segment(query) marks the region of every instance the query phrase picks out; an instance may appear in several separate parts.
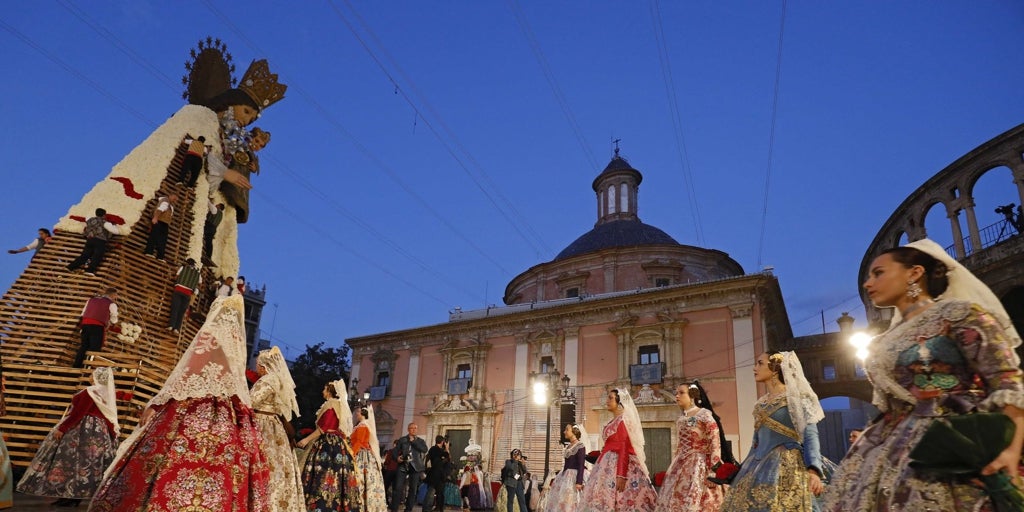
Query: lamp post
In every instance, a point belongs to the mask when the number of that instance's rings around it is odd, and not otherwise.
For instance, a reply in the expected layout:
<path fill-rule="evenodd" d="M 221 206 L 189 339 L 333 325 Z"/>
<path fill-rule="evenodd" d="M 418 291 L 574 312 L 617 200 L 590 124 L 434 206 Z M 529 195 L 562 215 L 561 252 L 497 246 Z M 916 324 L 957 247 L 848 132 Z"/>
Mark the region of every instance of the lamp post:
<path fill-rule="evenodd" d="M 555 399 L 559 399 L 562 403 L 575 402 L 575 393 L 569 386 L 570 379 L 567 374 L 560 377 L 560 371 L 552 370 L 547 373 L 537 373 L 531 372 L 530 377 L 532 383 L 534 404 L 546 406 L 546 430 L 543 477 L 539 489 L 543 489 L 543 485 L 547 482 L 550 466 L 551 422 L 551 408 Z"/>
<path fill-rule="evenodd" d="M 869 355 L 869 351 L 868 348 L 872 339 L 872 338 L 869 334 L 862 332 L 856 332 L 851 335 L 848 341 L 856 349 L 855 356 L 861 361 L 862 365 Z"/>

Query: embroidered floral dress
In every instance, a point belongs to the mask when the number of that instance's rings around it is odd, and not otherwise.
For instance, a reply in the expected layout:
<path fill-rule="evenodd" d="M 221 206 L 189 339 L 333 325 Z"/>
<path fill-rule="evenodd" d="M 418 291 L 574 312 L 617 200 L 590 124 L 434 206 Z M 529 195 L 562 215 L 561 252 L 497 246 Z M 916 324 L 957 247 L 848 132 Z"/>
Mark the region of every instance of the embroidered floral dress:
<path fill-rule="evenodd" d="M 1024 409 L 1024 382 L 1014 353 L 1003 331 L 992 317 L 978 306 L 960 300 L 943 300 L 911 319 L 892 328 L 874 341 L 866 369 L 875 388 L 874 403 L 884 413 L 881 419 L 868 426 L 840 464 L 825 495 L 824 510 L 850 512 L 893 510 L 974 511 L 992 510 L 990 501 L 981 489 L 966 479 L 933 478 L 919 473 L 908 466 L 910 452 L 937 417 L 964 413 L 975 407 L 984 410 L 999 410 L 1007 404 Z"/>
<path fill-rule="evenodd" d="M 580 502 L 580 496 L 581 492 L 576 490 L 576 486 L 584 483 L 584 470 L 586 451 L 584 444 L 578 440 L 565 449 L 563 454 L 565 460 L 562 471 L 555 477 L 544 499 L 544 512 L 575 512 Z"/>
<path fill-rule="evenodd" d="M 269 498 L 270 504 L 269 512 L 300 512 L 305 510 L 304 499 L 298 463 L 280 416 L 275 411 L 279 410 L 277 392 L 276 375 L 268 374 L 261 377 L 254 385 L 251 391 L 253 407 L 256 412 L 255 420 L 263 439 L 260 446 L 270 468 Z"/>
<path fill-rule="evenodd" d="M 319 416 L 316 423 L 321 435 L 310 444 L 302 469 L 302 480 L 307 510 L 311 512 L 321 512 L 332 511 L 337 512 L 348 511 L 354 494 L 360 492 L 355 475 L 349 442 L 339 429 L 340 422 L 333 408 L 327 407 Z"/>
<path fill-rule="evenodd" d="M 244 374 L 245 352 L 242 296 L 236 296 L 215 299 L 206 321 L 159 392 L 149 403 L 153 416 L 122 443 L 115 460 L 107 472 L 89 507 L 89 511 L 162 512 L 204 511 L 259 512 L 268 510 L 268 466 L 260 448 L 261 436 L 257 429 Z"/>
<path fill-rule="evenodd" d="M 622 416 L 616 416 L 603 428 L 602 435 L 604 442 L 602 452 L 585 485 L 579 508 L 588 512 L 641 511 L 654 511 L 657 499 L 657 494 L 648 477 L 640 466 L 634 452 Z M 620 493 L 616 489 L 617 477 L 626 477 L 626 489 Z"/>
<path fill-rule="evenodd" d="M 775 396 L 765 395 L 758 399 L 754 409 L 755 429 L 752 447 L 728 491 L 720 510 L 731 512 L 812 512 L 814 501 L 808 485 L 807 468 L 814 468 L 821 473 L 821 460 L 817 424 L 808 424 L 803 433 L 803 444 L 799 439 L 789 412 L 785 394 Z"/>
<path fill-rule="evenodd" d="M 720 462 L 720 441 L 718 427 L 710 411 L 700 407 L 693 416 L 681 415 L 676 423 L 679 439 L 678 448 L 675 458 L 666 473 L 664 482 L 660 492 L 656 512 L 716 512 L 722 504 L 723 494 L 721 486 L 708 487 L 707 476 L 712 475 L 711 467 Z"/>
<path fill-rule="evenodd" d="M 372 451 L 378 447 L 370 447 L 370 429 L 363 421 L 354 428 L 351 438 L 352 449 L 356 454 L 354 461 L 355 477 L 358 482 L 359 491 L 357 497 L 353 499 L 353 509 L 358 502 L 360 512 L 385 512 L 387 508 L 386 496 L 382 474 L 378 460 Z"/>
<path fill-rule="evenodd" d="M 30 465 L 16 487 L 20 493 L 42 496 L 75 499 L 87 499 L 93 496 L 103 477 L 104 472 L 114 458 L 117 447 L 114 426 L 101 413 L 88 391 L 82 390 L 73 396 L 69 411 L 44 439 Z M 54 432 L 62 432 L 62 437 L 56 438 Z"/>

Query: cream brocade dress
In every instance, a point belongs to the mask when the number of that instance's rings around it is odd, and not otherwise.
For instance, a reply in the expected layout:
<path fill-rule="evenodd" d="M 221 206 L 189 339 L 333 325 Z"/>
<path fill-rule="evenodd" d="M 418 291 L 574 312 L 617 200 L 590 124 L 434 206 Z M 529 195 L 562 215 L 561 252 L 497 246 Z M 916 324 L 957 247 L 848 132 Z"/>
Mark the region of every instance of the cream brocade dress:
<path fill-rule="evenodd" d="M 278 415 L 264 414 L 260 411 L 270 412 L 278 409 L 276 393 L 276 375 L 269 374 L 260 378 L 252 388 L 251 395 L 255 416 L 255 421 L 263 439 L 260 446 L 270 467 L 269 490 L 270 512 L 305 512 L 305 507 L 301 479 L 297 459 Z"/>

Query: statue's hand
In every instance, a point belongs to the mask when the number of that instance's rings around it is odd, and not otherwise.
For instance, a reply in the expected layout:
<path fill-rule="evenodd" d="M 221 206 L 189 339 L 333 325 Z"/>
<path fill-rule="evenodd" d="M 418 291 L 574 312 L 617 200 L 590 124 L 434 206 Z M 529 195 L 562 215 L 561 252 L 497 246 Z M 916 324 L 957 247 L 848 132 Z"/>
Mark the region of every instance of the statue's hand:
<path fill-rule="evenodd" d="M 237 187 L 248 190 L 253 188 L 249 180 L 239 172 L 232 169 L 226 169 L 223 179 Z"/>

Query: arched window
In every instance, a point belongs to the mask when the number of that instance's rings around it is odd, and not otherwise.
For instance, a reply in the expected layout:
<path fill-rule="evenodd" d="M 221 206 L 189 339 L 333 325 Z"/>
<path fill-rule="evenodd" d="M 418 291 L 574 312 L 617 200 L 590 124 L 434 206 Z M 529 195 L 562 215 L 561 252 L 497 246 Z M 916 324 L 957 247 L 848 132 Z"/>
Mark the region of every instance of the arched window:
<path fill-rule="evenodd" d="M 626 183 L 622 183 L 620 186 L 620 212 L 630 212 L 629 201 L 628 187 Z"/>
<path fill-rule="evenodd" d="M 612 214 L 616 213 L 616 189 L 614 185 L 610 185 L 608 188 L 608 213 Z"/>

